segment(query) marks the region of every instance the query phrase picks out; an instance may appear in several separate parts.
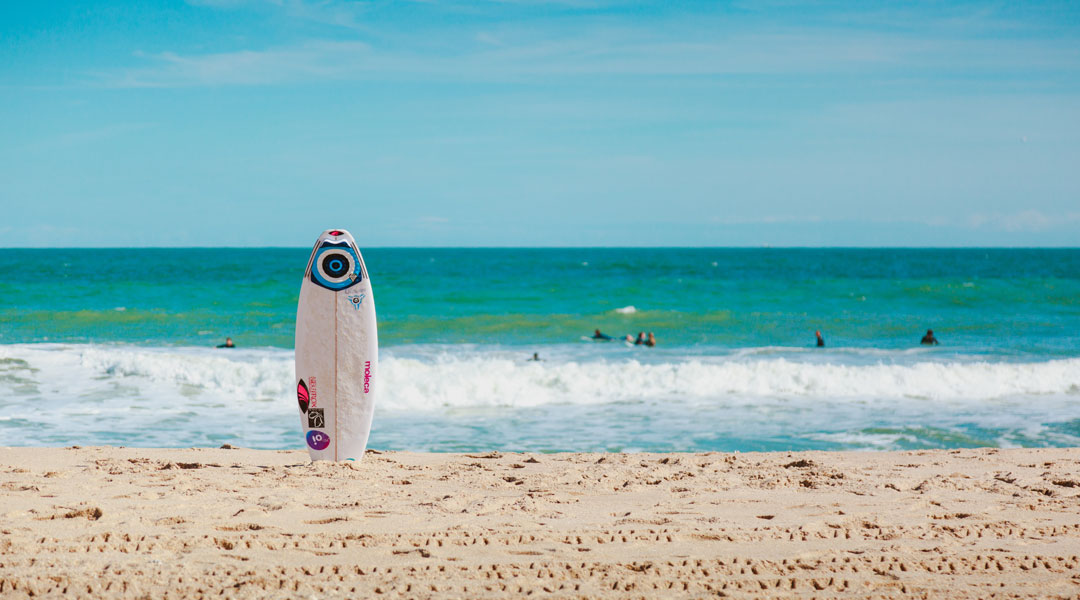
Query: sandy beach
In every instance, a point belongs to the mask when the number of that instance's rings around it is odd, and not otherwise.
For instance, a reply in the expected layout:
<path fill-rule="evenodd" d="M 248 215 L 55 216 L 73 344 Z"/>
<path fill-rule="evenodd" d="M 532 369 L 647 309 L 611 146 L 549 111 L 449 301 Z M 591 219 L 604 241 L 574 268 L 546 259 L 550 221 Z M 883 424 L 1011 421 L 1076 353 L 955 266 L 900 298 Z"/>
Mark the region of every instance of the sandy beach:
<path fill-rule="evenodd" d="M 0 448 L 0 594 L 5 598 L 56 596 L 96 598 L 563 597 L 793 597 L 1076 598 L 1080 591 L 1080 449 L 944 450 L 882 453 L 526 454 L 447 454 L 369 453 L 362 463 L 309 463 L 306 452 L 233 449 L 74 448 Z"/>

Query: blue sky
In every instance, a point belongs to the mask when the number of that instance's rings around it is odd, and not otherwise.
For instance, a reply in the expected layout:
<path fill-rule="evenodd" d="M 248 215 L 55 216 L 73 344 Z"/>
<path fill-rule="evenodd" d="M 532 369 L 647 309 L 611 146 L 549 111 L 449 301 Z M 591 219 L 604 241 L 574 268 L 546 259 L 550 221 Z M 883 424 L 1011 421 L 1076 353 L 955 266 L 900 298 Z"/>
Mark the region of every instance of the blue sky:
<path fill-rule="evenodd" d="M 218 0 L 103 2 L 3 2 L 0 13 L 0 246 L 305 246 L 325 227 L 350 228 L 362 246 L 800 245 L 825 246 L 1080 245 L 1080 3 L 813 2 L 629 3 L 597 1 L 401 2 Z"/>

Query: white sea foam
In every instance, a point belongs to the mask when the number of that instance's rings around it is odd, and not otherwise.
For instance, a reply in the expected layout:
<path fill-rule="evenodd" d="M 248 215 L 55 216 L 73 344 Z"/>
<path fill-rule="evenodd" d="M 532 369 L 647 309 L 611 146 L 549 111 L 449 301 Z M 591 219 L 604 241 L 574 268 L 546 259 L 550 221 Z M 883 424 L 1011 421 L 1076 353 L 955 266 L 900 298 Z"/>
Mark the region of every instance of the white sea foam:
<path fill-rule="evenodd" d="M 80 370 L 84 376 L 100 381 L 102 377 L 137 385 L 140 380 L 150 384 L 165 385 L 180 389 L 203 391 L 211 395 L 224 395 L 252 400 L 283 397 L 283 390 L 290 389 L 293 372 L 292 352 L 219 350 L 211 352 L 196 351 L 145 349 L 119 349 L 104 347 L 87 347 L 73 350 L 78 359 L 77 365 L 67 364 L 73 356 L 55 357 L 57 363 L 62 364 L 75 377 Z"/>
<path fill-rule="evenodd" d="M 614 309 L 614 312 L 621 314 L 633 314 L 637 312 L 636 306 L 631 305 L 623 307 Z"/>
<path fill-rule="evenodd" d="M 614 448 L 670 450 L 815 447 L 903 448 L 992 443 L 998 445 L 1080 444 L 1075 430 L 1080 399 L 1080 358 L 1021 363 L 944 359 L 932 354 L 899 352 L 879 358 L 807 352 L 778 348 L 710 356 L 655 349 L 644 353 L 619 345 L 574 345 L 546 348 L 543 362 L 525 362 L 521 349 L 466 346 L 412 346 L 386 349 L 379 366 L 376 439 L 392 447 L 417 450 L 458 450 L 497 447 L 508 448 L 601 450 Z M 297 447 L 301 444 L 291 351 L 42 344 L 0 346 L 0 445 L 112 444 L 154 446 L 237 444 L 265 448 Z"/>
<path fill-rule="evenodd" d="M 1023 363 L 995 362 L 939 362 L 915 356 L 911 364 L 844 364 L 813 362 L 742 353 L 727 357 L 689 357 L 650 363 L 633 358 L 523 362 L 518 352 L 473 350 L 460 355 L 441 352 L 409 356 L 387 352 L 379 365 L 380 408 L 394 410 L 489 406 L 529 407 L 550 404 L 597 404 L 626 401 L 678 400 L 697 402 L 726 397 L 854 400 L 863 399 L 906 399 L 945 402 L 1046 395 L 1080 396 L 1080 358 Z M 51 390 L 64 398 L 92 393 L 104 395 L 121 385 L 128 393 L 143 397 L 227 398 L 231 401 L 292 401 L 293 355 L 287 350 L 231 350 L 175 349 L 78 345 L 0 345 L 0 359 L 8 359 L 2 367 L 26 389 Z M 20 367 L 10 359 L 25 361 L 26 367 Z"/>

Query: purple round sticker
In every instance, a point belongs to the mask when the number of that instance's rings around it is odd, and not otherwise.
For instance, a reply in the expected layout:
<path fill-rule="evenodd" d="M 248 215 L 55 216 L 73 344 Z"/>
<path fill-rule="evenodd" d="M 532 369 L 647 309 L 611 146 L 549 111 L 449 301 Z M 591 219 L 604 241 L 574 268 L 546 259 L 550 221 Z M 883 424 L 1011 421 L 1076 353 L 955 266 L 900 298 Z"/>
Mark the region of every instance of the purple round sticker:
<path fill-rule="evenodd" d="M 327 433 L 317 430 L 310 430 L 307 434 L 307 443 L 312 449 L 319 450 L 324 450 L 330 445 L 330 437 Z"/>

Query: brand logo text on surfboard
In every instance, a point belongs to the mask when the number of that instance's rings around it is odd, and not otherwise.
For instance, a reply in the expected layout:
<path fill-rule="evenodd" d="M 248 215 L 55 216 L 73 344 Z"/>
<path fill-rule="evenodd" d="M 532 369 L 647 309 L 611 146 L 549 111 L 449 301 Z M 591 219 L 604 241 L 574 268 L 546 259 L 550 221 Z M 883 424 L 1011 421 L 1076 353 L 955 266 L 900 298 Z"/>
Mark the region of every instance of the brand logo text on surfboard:
<path fill-rule="evenodd" d="M 370 361 L 365 361 L 363 390 L 365 394 L 369 394 L 370 388 L 371 370 L 370 365 L 371 365 Z"/>

